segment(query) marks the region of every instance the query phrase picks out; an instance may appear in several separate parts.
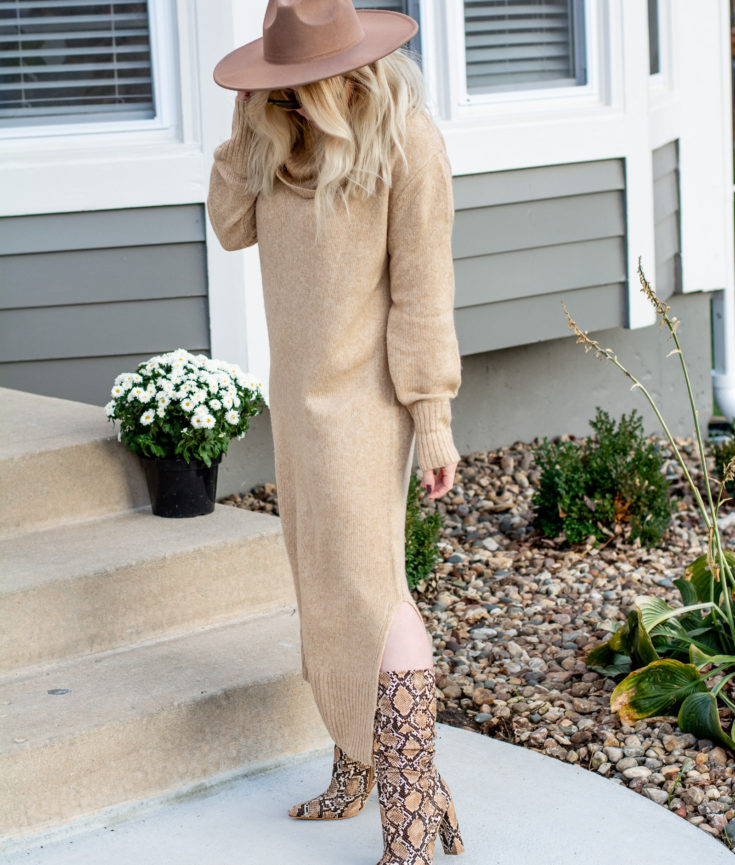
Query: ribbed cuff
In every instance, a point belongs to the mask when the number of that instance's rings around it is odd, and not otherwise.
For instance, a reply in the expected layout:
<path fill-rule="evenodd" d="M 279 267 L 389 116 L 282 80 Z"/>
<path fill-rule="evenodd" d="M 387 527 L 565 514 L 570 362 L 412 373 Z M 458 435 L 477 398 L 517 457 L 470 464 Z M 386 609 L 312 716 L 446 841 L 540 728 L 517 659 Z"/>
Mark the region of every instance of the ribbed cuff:
<path fill-rule="evenodd" d="M 444 399 L 429 399 L 417 401 L 410 406 L 409 410 L 413 418 L 416 434 L 417 460 L 422 471 L 440 468 L 458 462 L 461 457 L 454 444 L 451 427 L 451 411 L 450 398 Z"/>
<path fill-rule="evenodd" d="M 246 183 L 247 177 L 246 169 L 248 152 L 252 136 L 252 130 L 247 124 L 245 118 L 246 103 L 241 100 L 236 100 L 233 114 L 232 131 L 231 138 L 220 145 L 215 152 L 215 158 L 221 170 L 228 180 L 241 183 Z"/>

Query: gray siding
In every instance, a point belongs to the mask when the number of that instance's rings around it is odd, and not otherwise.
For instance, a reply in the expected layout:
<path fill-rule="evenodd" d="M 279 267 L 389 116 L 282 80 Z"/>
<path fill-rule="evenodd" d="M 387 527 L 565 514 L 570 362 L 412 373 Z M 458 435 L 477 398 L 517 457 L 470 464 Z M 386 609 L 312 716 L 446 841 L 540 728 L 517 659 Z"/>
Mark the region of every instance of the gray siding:
<path fill-rule="evenodd" d="M 204 214 L 203 205 L 189 205 L 3 218 L 0 222 L 0 268 L 3 274 L 0 295 L 0 384 L 7 387 L 99 404 L 106 403 L 114 376 L 154 354 L 180 347 L 209 354 L 209 334 Z"/>
<path fill-rule="evenodd" d="M 592 331 L 624 325 L 626 313 L 626 269 L 624 167 L 621 158 L 460 176 L 454 177 L 455 221 L 453 240 L 456 280 L 455 317 L 461 354 L 465 355 L 571 335 L 561 300 L 583 329 Z"/>
<path fill-rule="evenodd" d="M 681 290 L 680 205 L 679 191 L 678 140 L 673 140 L 652 152 L 654 187 L 655 253 L 656 265 L 656 283 L 653 287 L 658 295 L 664 299 Z"/>

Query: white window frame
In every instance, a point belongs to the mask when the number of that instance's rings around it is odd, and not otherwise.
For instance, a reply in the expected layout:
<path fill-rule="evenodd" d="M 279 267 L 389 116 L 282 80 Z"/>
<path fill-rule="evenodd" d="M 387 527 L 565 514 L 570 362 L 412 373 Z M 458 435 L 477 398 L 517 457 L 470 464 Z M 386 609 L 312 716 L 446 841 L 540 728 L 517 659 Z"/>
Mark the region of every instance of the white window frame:
<path fill-rule="evenodd" d="M 455 119 L 492 114 L 507 114 L 509 110 L 525 110 L 556 111 L 599 100 L 599 73 L 598 65 L 591 61 L 599 56 L 597 14 L 597 3 L 584 0 L 584 33 L 587 74 L 587 83 L 583 85 L 572 85 L 533 87 L 482 93 L 469 93 L 467 89 L 464 23 L 464 0 L 445 0 L 441 4 L 446 17 L 444 24 L 447 34 L 449 92 L 443 102 L 449 112 L 445 119 Z"/>
<path fill-rule="evenodd" d="M 210 36 L 201 35 L 204 0 L 149 0 L 151 20 L 151 47 L 157 115 L 152 119 L 64 122 L 3 128 L 0 138 L 0 216 L 7 216 L 191 203 L 203 201 L 202 88 L 205 84 L 200 74 L 201 39 L 208 49 Z"/>
<path fill-rule="evenodd" d="M 0 141 L 23 139 L 50 139 L 63 136 L 75 137 L 89 141 L 89 136 L 102 134 L 107 135 L 144 132 L 170 133 L 178 126 L 178 107 L 179 99 L 176 64 L 177 50 L 172 34 L 176 34 L 176 0 L 147 0 L 149 22 L 150 48 L 155 117 L 147 119 L 79 121 L 68 122 L 62 115 L 43 123 L 24 124 L 20 122 L 0 128 Z"/>
<path fill-rule="evenodd" d="M 658 0 L 659 58 L 659 72 L 649 75 L 649 90 L 652 100 L 665 96 L 674 89 L 674 65 L 672 61 L 672 47 L 673 43 L 672 26 L 672 12 L 670 0 Z"/>

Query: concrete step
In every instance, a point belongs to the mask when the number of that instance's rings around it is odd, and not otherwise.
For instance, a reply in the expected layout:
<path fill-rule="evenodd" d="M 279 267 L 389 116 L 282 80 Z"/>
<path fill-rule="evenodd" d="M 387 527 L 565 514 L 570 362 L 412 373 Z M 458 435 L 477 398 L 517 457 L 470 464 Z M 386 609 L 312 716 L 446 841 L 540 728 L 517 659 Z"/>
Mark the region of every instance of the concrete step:
<path fill-rule="evenodd" d="M 114 426 L 107 420 L 101 407 L 1 388 L 0 396 L 0 537 L 97 517 L 147 505 L 149 501 L 143 473 L 137 457 L 125 449 L 117 440 Z"/>
<path fill-rule="evenodd" d="M 292 608 L 241 622 L 204 629 L 187 635 L 60 664 L 28 676 L 7 676 L 0 687 L 1 751 L 0 834 L 14 839 L 115 806 L 181 789 L 222 773 L 263 766 L 310 749 L 328 746 L 329 740 L 308 686 L 301 677 L 298 617 Z"/>
<path fill-rule="evenodd" d="M 458 865 L 513 865 L 542 862 L 546 865 L 618 865 L 622 862 L 675 863 L 730 865 L 733 855 L 723 844 L 643 796 L 587 770 L 528 749 L 441 724 L 437 726 L 437 766 L 451 789 L 466 851 L 456 858 Z M 219 783 L 169 800 L 164 799 L 101 815 L 94 823 L 81 822 L 50 835 L 38 836 L 5 848 L 4 865 L 130 865 L 164 865 L 232 865 L 245 863 L 276 865 L 375 865 L 382 853 L 380 815 L 376 788 L 360 815 L 343 821 L 297 821 L 286 816 L 289 806 L 325 790 L 331 768 L 331 748 L 321 750 L 266 773 L 221 779 Z M 435 863 L 449 862 L 437 842 Z"/>
<path fill-rule="evenodd" d="M 0 668 L 4 671 L 68 659 L 181 632 L 192 628 L 240 619 L 297 603 L 279 518 L 218 504 L 213 514 L 187 519 L 167 519 L 153 516 L 148 508 L 0 540 L 0 553 L 4 574 L 0 591 L 0 619 L 5 623 L 0 638 Z"/>

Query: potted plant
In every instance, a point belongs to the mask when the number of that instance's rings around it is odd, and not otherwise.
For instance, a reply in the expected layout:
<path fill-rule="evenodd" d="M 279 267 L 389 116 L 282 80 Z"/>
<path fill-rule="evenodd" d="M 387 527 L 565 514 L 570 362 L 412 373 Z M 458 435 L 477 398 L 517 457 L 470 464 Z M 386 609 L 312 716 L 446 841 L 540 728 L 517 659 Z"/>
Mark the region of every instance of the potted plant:
<path fill-rule="evenodd" d="M 243 372 L 238 365 L 208 358 L 204 354 L 194 355 L 180 348 L 175 351 L 153 357 L 139 364 L 136 373 L 123 372 L 116 377 L 105 409 L 108 420 L 120 423 L 118 440 L 142 459 L 154 514 L 167 517 L 189 517 L 210 513 L 214 510 L 218 466 L 232 438 L 243 438 L 249 426 L 250 418 L 260 413 L 267 404 L 261 390 L 262 383 Z"/>

